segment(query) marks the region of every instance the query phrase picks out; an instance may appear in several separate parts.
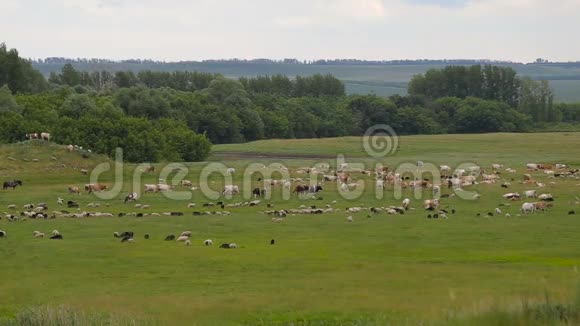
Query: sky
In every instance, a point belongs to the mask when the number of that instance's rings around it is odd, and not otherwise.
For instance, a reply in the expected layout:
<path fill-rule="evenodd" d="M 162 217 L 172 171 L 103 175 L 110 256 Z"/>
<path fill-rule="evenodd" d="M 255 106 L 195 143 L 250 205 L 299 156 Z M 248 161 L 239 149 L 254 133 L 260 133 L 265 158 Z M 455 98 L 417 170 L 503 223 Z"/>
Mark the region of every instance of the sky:
<path fill-rule="evenodd" d="M 170 61 L 239 58 L 247 59 L 264 58 L 276 59 L 297 58 L 302 60 L 348 58 L 375 60 L 418 59 L 490 59 L 530 62 L 540 57 L 552 61 L 580 61 L 580 44 L 577 33 L 580 29 L 580 0 L 285 0 L 0 0 L 0 42 L 5 42 L 9 48 L 17 48 L 21 56 L 31 58 L 60 57 L 106 58 L 111 59 L 145 58 Z"/>

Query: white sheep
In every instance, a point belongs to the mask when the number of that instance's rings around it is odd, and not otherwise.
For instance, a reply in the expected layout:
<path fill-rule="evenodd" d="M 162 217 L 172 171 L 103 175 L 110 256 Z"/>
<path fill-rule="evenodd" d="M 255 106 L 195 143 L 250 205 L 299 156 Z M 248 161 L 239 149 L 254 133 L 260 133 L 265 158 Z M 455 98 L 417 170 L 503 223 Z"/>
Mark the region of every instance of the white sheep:
<path fill-rule="evenodd" d="M 60 235 L 59 231 L 57 230 L 52 230 L 52 236 L 59 235 Z"/>
<path fill-rule="evenodd" d="M 495 213 L 499 215 L 503 213 L 502 212 L 499 208 L 495 208 Z"/>
<path fill-rule="evenodd" d="M 191 244 L 191 242 L 189 239 L 185 241 L 185 245 L 188 246 L 192 245 Z"/>
<path fill-rule="evenodd" d="M 402 207 L 406 210 L 408 210 L 410 204 L 410 200 L 409 198 L 405 198 L 402 203 Z"/>
<path fill-rule="evenodd" d="M 176 241 L 179 242 L 183 242 L 189 240 L 189 237 L 187 236 L 182 236 L 178 237 Z"/>
<path fill-rule="evenodd" d="M 191 237 L 192 233 L 191 231 L 183 231 L 180 236 L 182 236 Z"/>
<path fill-rule="evenodd" d="M 352 216 L 348 216 L 346 219 L 347 222 L 353 222 L 353 217 Z"/>
<path fill-rule="evenodd" d="M 189 203 L 187 206 L 188 208 L 192 208 L 196 206 L 196 204 L 194 203 Z"/>
<path fill-rule="evenodd" d="M 8 209 L 16 209 L 16 205 L 14 204 L 12 204 L 8 206 Z"/>
<path fill-rule="evenodd" d="M 207 239 L 205 240 L 204 241 L 204 245 L 207 246 L 213 245 L 213 241 L 211 239 Z"/>
<path fill-rule="evenodd" d="M 35 234 L 34 233 L 34 238 L 44 238 L 45 234 L 40 232 Z"/>
<path fill-rule="evenodd" d="M 0 238 L 6 237 L 7 234 L 6 231 L 0 230 Z"/>
<path fill-rule="evenodd" d="M 229 246 L 230 249 L 233 249 L 237 248 L 237 244 L 235 243 L 230 243 Z"/>
<path fill-rule="evenodd" d="M 64 203 L 64 199 L 63 199 L 59 197 L 57 199 L 57 204 L 59 205 L 63 205 Z"/>

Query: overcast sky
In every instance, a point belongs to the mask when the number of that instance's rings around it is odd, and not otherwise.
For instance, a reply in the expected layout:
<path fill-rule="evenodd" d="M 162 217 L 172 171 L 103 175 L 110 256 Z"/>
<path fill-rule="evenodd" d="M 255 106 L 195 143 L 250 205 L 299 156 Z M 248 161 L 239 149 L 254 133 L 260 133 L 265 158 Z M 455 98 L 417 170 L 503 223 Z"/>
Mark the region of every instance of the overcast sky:
<path fill-rule="evenodd" d="M 580 43 L 578 39 L 580 28 L 580 0 L 260 0 L 0 0 L 0 41 L 18 49 L 23 57 L 42 58 L 50 56 L 109 58 L 113 59 L 148 58 L 163 60 L 196 60 L 222 58 L 288 58 L 311 59 L 347 58 L 368 59 L 466 58 L 475 59 L 483 58 L 530 62 L 539 57 L 555 61 L 580 61 Z"/>

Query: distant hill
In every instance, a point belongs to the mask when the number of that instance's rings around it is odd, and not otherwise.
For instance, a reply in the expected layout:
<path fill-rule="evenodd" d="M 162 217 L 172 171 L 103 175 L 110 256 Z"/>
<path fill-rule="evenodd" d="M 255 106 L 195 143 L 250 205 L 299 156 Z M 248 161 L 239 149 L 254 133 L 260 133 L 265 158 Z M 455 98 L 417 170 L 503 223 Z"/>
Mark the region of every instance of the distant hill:
<path fill-rule="evenodd" d="M 407 83 L 413 75 L 423 73 L 429 69 L 436 68 L 442 68 L 448 65 L 470 65 L 480 63 L 492 63 L 496 65 L 509 66 L 513 68 L 521 75 L 537 79 L 545 79 L 549 81 L 554 89 L 557 101 L 564 102 L 580 102 L 580 63 L 540 63 L 528 64 L 505 62 L 469 60 L 396 61 L 383 62 L 377 61 L 361 61 L 351 60 L 321 61 L 302 63 L 291 60 L 277 62 L 263 59 L 250 61 L 242 60 L 218 60 L 199 62 L 157 62 L 149 60 L 131 60 L 116 62 L 108 60 L 94 59 L 69 60 L 60 58 L 54 58 L 32 63 L 34 67 L 46 75 L 52 72 L 58 72 L 66 62 L 71 62 L 76 69 L 87 71 L 104 70 L 111 71 L 130 70 L 137 72 L 142 70 L 165 71 L 195 71 L 217 73 L 234 78 L 245 76 L 283 74 L 291 77 L 299 75 L 304 76 L 320 73 L 325 74 L 332 74 L 344 82 L 348 93 L 363 94 L 374 93 L 380 96 L 389 96 L 395 94 L 406 94 Z"/>

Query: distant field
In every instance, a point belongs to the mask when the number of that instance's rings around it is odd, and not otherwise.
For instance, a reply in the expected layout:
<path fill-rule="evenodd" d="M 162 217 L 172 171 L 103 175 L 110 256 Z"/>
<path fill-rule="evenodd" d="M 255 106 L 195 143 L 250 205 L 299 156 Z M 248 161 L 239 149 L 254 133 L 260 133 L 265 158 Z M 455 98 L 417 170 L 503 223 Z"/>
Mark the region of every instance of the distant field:
<path fill-rule="evenodd" d="M 541 172 L 532 172 L 534 179 L 548 184 L 544 189 L 520 184 L 527 162 L 561 162 L 580 167 L 580 133 L 401 136 L 399 152 L 379 161 L 392 167 L 399 163 L 421 160 L 435 164 L 477 163 L 489 171 L 493 162 L 518 169 L 515 175 L 502 170 L 500 177 L 512 184 L 509 189 L 483 184 L 467 188 L 482 195 L 476 201 L 442 198 L 441 208 L 458 210 L 447 219 L 427 219 L 421 201 L 432 196 L 428 189 L 417 199 L 409 189 L 403 195 L 412 199 L 411 208 L 405 215 L 372 214 L 369 210 L 356 213 L 338 211 L 317 215 L 290 215 L 281 223 L 271 223 L 271 217 L 262 213 L 269 202 L 275 210 L 315 205 L 343 210 L 350 206 L 381 207 L 401 204 L 389 185 L 379 200 L 373 177 L 353 172 L 353 178 L 366 184 L 360 199 L 346 200 L 337 193 L 337 184 L 328 181 L 317 198 L 282 200 L 281 188 L 272 189 L 273 198 L 253 207 L 226 208 L 233 215 L 192 215 L 193 211 L 222 211 L 219 206 L 207 208 L 201 204 L 216 200 L 205 199 L 200 192 L 177 186 L 175 190 L 193 194 L 193 199 L 175 201 L 159 193 L 143 193 L 138 203 L 152 205 L 145 211 L 122 203 L 122 196 L 134 190 L 131 183 L 136 165 L 125 165 L 121 195 L 112 200 L 99 200 L 94 194 L 68 195 L 67 185 L 81 186 L 90 180 L 79 172 L 80 168 L 92 169 L 108 159 L 97 155 L 86 159 L 61 147 L 36 141 L 0 146 L 0 180 L 21 179 L 24 186 L 0 192 L 0 228 L 9 234 L 0 240 L 0 325 L 28 307 L 67 305 L 81 311 L 113 314 L 162 325 L 546 325 L 538 319 L 526 320 L 513 317 L 526 303 L 546 302 L 563 303 L 573 302 L 578 286 L 580 207 L 574 198 L 580 195 L 580 179 L 551 179 Z M 216 172 L 202 185 L 198 177 L 210 162 L 236 168 L 232 183 L 242 185 L 243 169 L 252 163 L 282 163 L 291 168 L 293 178 L 308 178 L 296 169 L 323 161 L 336 168 L 335 154 L 344 154 L 348 162 L 364 162 L 369 169 L 377 162 L 364 156 L 360 137 L 311 140 L 277 140 L 215 146 L 209 163 L 184 163 L 192 182 L 220 191 L 225 180 Z M 80 202 L 80 211 L 120 213 L 181 211 L 185 216 L 171 216 L 62 218 L 8 222 L 5 215 L 20 212 L 24 204 L 46 202 L 50 211 L 67 209 L 56 204 L 57 197 Z M 520 203 L 503 200 L 502 193 L 532 188 L 554 195 L 554 207 L 543 213 L 518 216 Z M 186 230 L 192 230 L 192 245 L 161 240 L 168 234 Z M 65 240 L 32 239 L 32 230 L 47 232 L 57 228 Z M 121 243 L 111 234 L 127 230 L 136 232 L 135 243 Z M 164 164 L 156 164 L 156 174 L 143 174 L 142 183 L 157 183 Z M 246 193 L 223 200 L 225 204 L 251 200 L 251 195 Z M 217 248 L 223 242 L 236 242 L 240 248 L 229 250 Z M 106 172 L 100 181 L 113 186 L 113 172 Z M 503 212 L 500 216 L 485 217 L 498 206 Z M 214 247 L 202 246 L 203 239 L 214 239 Z M 254 174 L 250 185 L 261 185 Z M 88 203 L 101 203 L 99 208 L 86 207 Z M 442 186 L 443 194 L 451 194 L 453 190 Z M 188 202 L 196 202 L 197 208 L 186 208 Z M 17 210 L 7 209 L 10 204 L 16 204 Z M 354 222 L 345 221 L 352 214 Z"/>
<path fill-rule="evenodd" d="M 344 81 L 348 92 L 356 94 L 363 94 L 374 93 L 380 96 L 387 96 L 406 93 L 406 85 L 413 75 L 419 74 L 433 68 L 440 69 L 446 65 L 441 64 L 361 65 L 308 65 L 253 63 L 235 63 L 197 63 L 137 64 L 75 64 L 75 67 L 81 70 L 107 70 L 111 71 L 126 70 L 140 71 L 145 70 L 168 71 L 185 70 L 218 73 L 231 77 L 283 74 L 289 76 L 321 74 L 331 74 Z M 521 75 L 539 79 L 545 79 L 550 81 L 557 95 L 556 100 L 562 102 L 580 102 L 580 67 L 568 67 L 553 65 L 533 65 L 513 64 L 512 66 Z M 34 64 L 34 67 L 46 75 L 54 71 L 58 71 L 62 68 L 62 64 Z M 402 84 L 402 86 L 396 86 L 392 84 Z"/>

